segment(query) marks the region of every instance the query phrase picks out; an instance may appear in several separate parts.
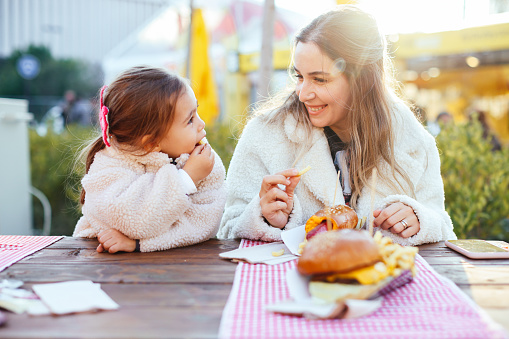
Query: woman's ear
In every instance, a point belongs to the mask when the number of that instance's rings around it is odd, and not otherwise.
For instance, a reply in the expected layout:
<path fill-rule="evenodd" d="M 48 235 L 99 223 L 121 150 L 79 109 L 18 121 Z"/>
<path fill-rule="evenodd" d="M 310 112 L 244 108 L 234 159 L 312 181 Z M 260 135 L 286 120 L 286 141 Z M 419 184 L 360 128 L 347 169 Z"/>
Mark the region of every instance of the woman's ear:
<path fill-rule="evenodd" d="M 153 137 L 150 135 L 144 135 L 141 140 L 143 146 L 145 151 L 148 152 L 159 152 L 161 149 L 159 145 L 156 145 L 152 143 L 148 143 L 148 141 Z"/>

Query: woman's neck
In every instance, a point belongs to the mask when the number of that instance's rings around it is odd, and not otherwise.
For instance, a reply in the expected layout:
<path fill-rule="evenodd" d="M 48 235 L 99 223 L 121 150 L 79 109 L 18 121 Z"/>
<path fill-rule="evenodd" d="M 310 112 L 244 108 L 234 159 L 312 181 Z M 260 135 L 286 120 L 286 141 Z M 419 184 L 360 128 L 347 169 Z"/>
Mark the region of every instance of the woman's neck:
<path fill-rule="evenodd" d="M 341 129 L 335 126 L 329 126 L 338 136 L 344 143 L 346 143 L 350 142 L 351 138 L 351 135 L 349 130 L 347 129 Z"/>

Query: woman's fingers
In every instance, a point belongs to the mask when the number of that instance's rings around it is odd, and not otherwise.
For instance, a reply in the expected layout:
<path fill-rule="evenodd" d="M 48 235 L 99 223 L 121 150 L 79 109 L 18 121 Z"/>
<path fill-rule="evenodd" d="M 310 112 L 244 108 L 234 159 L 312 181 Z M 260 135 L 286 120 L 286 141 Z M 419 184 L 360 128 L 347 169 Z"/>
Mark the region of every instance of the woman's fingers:
<path fill-rule="evenodd" d="M 291 184 L 291 181 L 284 176 L 283 175 L 279 175 L 275 174 L 277 175 L 268 175 L 263 178 L 260 191 L 260 198 L 273 188 L 278 186 L 276 185 L 282 185 L 286 186 Z"/>
<path fill-rule="evenodd" d="M 265 218 L 271 225 L 276 227 L 281 228 L 285 226 L 287 222 L 289 213 L 287 212 L 288 208 L 288 203 L 289 198 L 285 191 L 283 191 L 277 187 L 272 187 L 260 200 L 260 205 L 262 214 Z"/>
<path fill-rule="evenodd" d="M 300 181 L 301 177 L 299 176 L 292 176 L 294 177 L 289 177 L 290 184 L 286 186 L 286 193 L 291 197 L 293 197 L 294 192 L 297 185 Z"/>
<path fill-rule="evenodd" d="M 389 223 L 388 219 L 395 213 L 397 209 L 398 208 L 393 205 L 395 204 L 392 204 L 381 210 L 379 214 L 375 217 L 374 221 L 374 225 L 383 229 L 386 230 L 393 226 Z"/>
<path fill-rule="evenodd" d="M 375 220 L 374 221 L 375 225 L 383 229 L 406 238 L 416 234 L 420 229 L 420 224 L 418 219 L 411 207 L 399 202 L 390 205 L 380 211 L 381 210 L 374 211 Z"/>
<path fill-rule="evenodd" d="M 383 229 L 387 230 L 391 228 L 396 225 L 399 221 L 404 219 L 408 215 L 408 211 L 405 212 L 404 207 L 405 205 L 401 203 L 394 203 L 381 210 L 381 211 L 375 219 L 374 221 L 375 225 Z M 412 213 L 413 215 L 413 210 Z"/>
<path fill-rule="evenodd" d="M 280 202 L 284 202 L 286 208 L 286 203 L 288 200 L 288 194 L 277 187 L 272 187 L 260 200 L 261 204 L 267 204 L 278 201 Z"/>
<path fill-rule="evenodd" d="M 295 186 L 298 182 L 298 179 L 296 183 L 294 179 L 299 172 L 294 168 L 279 172 L 275 174 L 263 176 L 260 193 L 260 198 L 273 187 L 279 185 L 288 186 L 294 184 Z"/>
<path fill-rule="evenodd" d="M 288 221 L 288 217 L 293 208 L 293 195 L 296 186 L 300 180 L 297 169 L 291 168 L 272 175 L 268 175 L 263 178 L 259 195 L 262 214 L 269 223 L 273 226 L 280 228 L 284 227 Z M 281 189 L 281 185 L 286 187 L 282 188 Z"/>

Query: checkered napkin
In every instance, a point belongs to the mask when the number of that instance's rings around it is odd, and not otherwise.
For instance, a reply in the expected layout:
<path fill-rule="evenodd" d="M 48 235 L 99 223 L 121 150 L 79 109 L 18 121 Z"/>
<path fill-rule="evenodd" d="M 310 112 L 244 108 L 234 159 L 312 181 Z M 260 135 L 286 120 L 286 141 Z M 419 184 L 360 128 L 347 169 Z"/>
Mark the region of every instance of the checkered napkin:
<path fill-rule="evenodd" d="M 401 337 L 422 338 L 507 338 L 507 334 L 498 326 L 450 280 L 441 276 L 433 270 L 420 255 L 416 255 L 417 275 L 412 282 L 398 288 L 397 292 L 385 295 L 381 307 L 371 314 L 361 318 L 345 320 L 340 319 L 310 320 L 302 317 L 273 313 L 265 310 L 266 305 L 289 299 L 290 295 L 286 283 L 286 272 L 296 267 L 296 260 L 272 266 L 260 264 L 239 263 L 236 272 L 233 287 L 223 313 L 219 333 L 220 338 L 391 338 Z M 249 247 L 263 244 L 263 242 L 243 240 L 239 247 Z"/>
<path fill-rule="evenodd" d="M 33 253 L 48 246 L 64 237 L 61 236 L 24 236 L 2 235 L 0 237 L 0 272 L 16 262 Z"/>

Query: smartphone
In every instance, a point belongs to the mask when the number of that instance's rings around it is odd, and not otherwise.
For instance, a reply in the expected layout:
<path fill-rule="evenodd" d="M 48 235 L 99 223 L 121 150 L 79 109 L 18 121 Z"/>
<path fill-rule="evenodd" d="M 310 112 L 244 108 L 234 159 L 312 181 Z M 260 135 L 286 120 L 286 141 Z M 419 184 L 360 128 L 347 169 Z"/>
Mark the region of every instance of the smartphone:
<path fill-rule="evenodd" d="M 445 241 L 445 245 L 450 248 L 470 258 L 475 259 L 509 259 L 509 243 L 502 241 L 489 240 L 471 239 L 466 240 L 449 240 Z"/>

